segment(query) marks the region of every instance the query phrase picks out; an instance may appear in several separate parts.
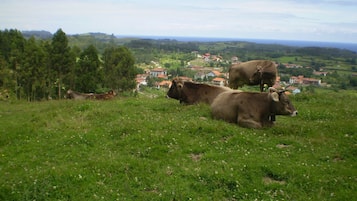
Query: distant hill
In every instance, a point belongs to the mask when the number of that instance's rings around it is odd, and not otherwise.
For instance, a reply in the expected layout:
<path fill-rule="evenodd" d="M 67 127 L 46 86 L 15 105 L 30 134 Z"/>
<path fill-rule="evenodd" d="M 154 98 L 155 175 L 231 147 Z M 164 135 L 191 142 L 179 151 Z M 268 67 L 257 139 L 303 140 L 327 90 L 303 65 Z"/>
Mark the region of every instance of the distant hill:
<path fill-rule="evenodd" d="M 53 35 L 51 32 L 42 30 L 40 31 L 34 30 L 32 31 L 22 31 L 22 33 L 25 38 L 29 38 L 33 36 L 36 38 L 45 39 L 51 39 Z"/>
<path fill-rule="evenodd" d="M 90 36 L 101 41 L 108 41 L 116 39 L 116 38 L 113 34 L 111 35 L 105 33 L 95 32 L 91 32 L 89 33 L 77 34 L 69 35 L 67 36 L 72 36 L 76 37 L 85 36 L 83 37 Z"/>
<path fill-rule="evenodd" d="M 111 35 L 105 33 L 95 32 L 89 32 L 91 33 L 73 34 L 67 34 L 68 37 L 84 37 L 82 38 L 90 37 L 100 41 L 104 42 L 112 40 L 115 40 L 116 38 L 113 34 Z M 54 36 L 53 35 L 51 32 L 42 30 L 33 30 L 29 31 L 22 31 L 22 33 L 25 38 L 29 38 L 32 36 L 36 37 L 34 38 L 45 39 L 50 39 Z"/>
<path fill-rule="evenodd" d="M 115 36 L 112 34 L 108 34 L 96 32 L 90 32 L 92 33 L 75 34 L 71 35 L 67 35 L 69 40 L 69 45 L 72 46 L 76 46 L 82 49 L 86 48 L 87 47 L 92 44 L 93 45 L 98 49 L 98 51 L 102 53 L 107 46 L 114 45 L 123 45 L 126 43 L 130 42 L 132 40 L 123 39 L 119 39 Z"/>
<path fill-rule="evenodd" d="M 170 51 L 175 50 L 179 50 L 185 52 L 190 52 L 198 49 L 203 45 L 213 53 L 225 52 L 228 51 L 228 53 L 232 52 L 236 54 L 245 54 L 240 51 L 245 51 L 247 50 L 265 52 L 264 54 L 273 57 L 277 50 L 286 51 L 297 51 L 301 54 L 306 55 L 304 54 L 319 56 L 328 56 L 350 58 L 356 58 L 357 44 L 334 43 L 320 42 L 294 41 L 262 40 L 244 39 L 210 38 L 162 36 L 141 36 L 117 35 L 98 32 L 88 32 L 90 33 L 74 34 L 68 34 L 69 42 L 70 46 L 77 46 L 82 49 L 85 48 L 90 44 L 94 44 L 97 49 L 101 52 L 109 45 L 124 45 L 130 48 L 140 48 L 147 47 L 166 50 Z M 54 36 L 51 32 L 42 30 L 33 30 L 31 31 L 22 31 L 22 33 L 25 38 L 29 38 L 32 36 L 39 39 L 50 39 Z"/>

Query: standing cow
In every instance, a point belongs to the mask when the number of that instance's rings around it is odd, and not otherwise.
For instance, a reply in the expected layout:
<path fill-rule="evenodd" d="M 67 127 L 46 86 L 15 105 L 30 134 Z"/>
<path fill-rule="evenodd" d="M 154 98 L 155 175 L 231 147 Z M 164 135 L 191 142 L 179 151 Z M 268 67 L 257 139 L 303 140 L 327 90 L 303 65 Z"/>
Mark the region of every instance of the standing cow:
<path fill-rule="evenodd" d="M 179 100 L 181 104 L 182 103 L 188 104 L 203 103 L 211 104 L 213 101 L 217 96 L 219 94 L 226 91 L 234 91 L 228 87 L 224 87 L 206 84 L 192 82 L 190 81 L 186 81 L 176 78 L 175 77 L 172 81 L 171 87 L 167 93 L 167 97 L 168 97 Z"/>
<path fill-rule="evenodd" d="M 218 95 L 211 105 L 211 109 L 213 117 L 217 119 L 221 119 L 231 123 L 237 123 L 239 126 L 251 128 L 256 128 L 269 127 L 273 126 L 275 119 L 275 115 L 289 115 L 293 116 L 297 115 L 297 111 L 290 101 L 287 95 L 282 91 L 278 91 L 270 86 L 268 92 L 242 92 L 230 91 L 222 93 Z"/>
<path fill-rule="evenodd" d="M 277 68 L 274 62 L 267 60 L 253 60 L 251 61 L 245 62 L 238 64 L 232 65 L 229 71 L 229 87 L 236 89 L 243 86 L 244 84 L 251 85 L 260 85 L 260 91 L 262 92 L 264 88 L 264 84 L 267 84 L 269 88 L 274 85 L 276 80 L 277 74 Z"/>

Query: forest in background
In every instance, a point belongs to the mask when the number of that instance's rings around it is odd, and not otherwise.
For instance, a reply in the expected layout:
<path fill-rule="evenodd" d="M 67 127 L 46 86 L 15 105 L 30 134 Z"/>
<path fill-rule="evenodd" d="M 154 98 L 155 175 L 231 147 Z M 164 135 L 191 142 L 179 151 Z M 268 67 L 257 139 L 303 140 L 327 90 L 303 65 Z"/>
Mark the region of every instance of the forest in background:
<path fill-rule="evenodd" d="M 131 89 L 135 87 L 135 78 L 137 71 L 134 65 L 135 60 L 130 50 L 126 47 L 112 44 L 107 45 L 100 53 L 94 44 L 89 43 L 83 48 L 69 45 L 69 37 L 60 28 L 52 37 L 43 39 L 32 36 L 25 38 L 20 31 L 14 30 L 10 30 L 0 31 L 0 88 L 5 96 L 14 96 L 18 99 L 24 99 L 29 101 L 64 98 L 65 92 L 69 89 L 85 92 L 103 92 L 109 89 L 113 89 L 117 91 L 123 91 Z"/>
<path fill-rule="evenodd" d="M 195 53 L 217 55 L 223 58 L 219 63 L 213 61 L 200 64 L 211 67 L 219 67 L 226 71 L 230 68 L 232 57 L 238 57 L 240 62 L 256 59 L 269 59 L 279 63 L 279 73 L 284 81 L 290 76 L 303 75 L 307 77 L 314 76 L 313 71 L 326 71 L 330 73 L 325 77 L 320 77 L 325 82 L 329 83 L 336 89 L 357 88 L 357 54 L 349 50 L 334 48 L 308 47 L 297 47 L 273 44 L 262 44 L 240 41 L 212 42 L 184 42 L 168 39 L 158 39 L 118 38 L 113 35 L 94 33 L 71 35 L 67 35 L 60 29 L 54 34 L 45 31 L 21 32 L 17 30 L 8 30 L 0 31 L 0 89 L 3 94 L 7 93 L 14 96 L 18 99 L 24 99 L 29 101 L 53 98 L 55 99 L 62 98 L 66 90 L 71 89 L 83 92 L 103 92 L 109 89 L 114 89 L 118 91 L 127 91 L 135 88 L 135 75 L 153 67 L 152 62 L 156 62 L 168 70 L 170 76 L 187 76 L 192 77 L 192 72 L 189 68 L 191 62 L 197 58 Z M 284 63 L 301 65 L 306 68 L 285 68 Z"/>

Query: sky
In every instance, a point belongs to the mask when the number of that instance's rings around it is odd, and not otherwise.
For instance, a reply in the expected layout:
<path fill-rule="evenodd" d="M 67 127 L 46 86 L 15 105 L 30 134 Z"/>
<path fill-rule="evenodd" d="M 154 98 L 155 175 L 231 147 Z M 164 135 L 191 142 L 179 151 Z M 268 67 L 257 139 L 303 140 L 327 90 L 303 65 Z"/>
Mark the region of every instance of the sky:
<path fill-rule="evenodd" d="M 163 0 L 28 0 L 0 0 L 0 30 L 10 29 L 25 30 L 45 30 L 54 33 L 60 28 L 67 34 L 77 34 L 93 32 L 98 32 L 117 35 L 148 36 L 174 36 L 255 39 L 267 39 L 313 41 L 357 43 L 357 0 L 179 0 L 173 1 Z"/>

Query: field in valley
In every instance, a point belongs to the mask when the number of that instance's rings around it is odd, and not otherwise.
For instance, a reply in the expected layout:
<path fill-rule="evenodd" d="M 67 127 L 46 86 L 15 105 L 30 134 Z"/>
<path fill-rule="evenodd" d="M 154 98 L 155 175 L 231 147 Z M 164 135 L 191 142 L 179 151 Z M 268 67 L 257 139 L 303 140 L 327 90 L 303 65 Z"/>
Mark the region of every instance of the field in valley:
<path fill-rule="evenodd" d="M 11 101 L 0 103 L 0 200 L 305 200 L 350 200 L 357 196 L 357 123 L 356 91 L 337 91 L 316 89 L 313 93 L 304 93 L 291 96 L 293 103 L 300 113 L 297 117 L 278 116 L 275 127 L 260 130 L 241 128 L 236 125 L 212 119 L 208 105 L 182 106 L 174 99 L 166 99 L 164 92 L 157 90 L 148 90 L 135 97 L 120 97 L 110 101 L 73 101 L 69 100 L 36 102 L 32 103 Z"/>

